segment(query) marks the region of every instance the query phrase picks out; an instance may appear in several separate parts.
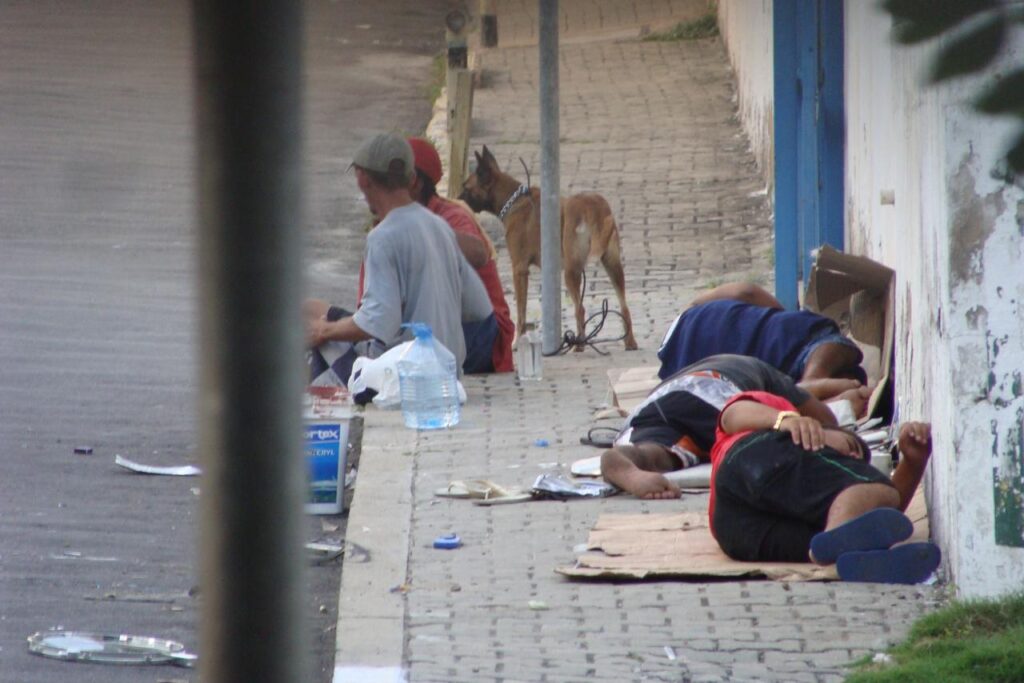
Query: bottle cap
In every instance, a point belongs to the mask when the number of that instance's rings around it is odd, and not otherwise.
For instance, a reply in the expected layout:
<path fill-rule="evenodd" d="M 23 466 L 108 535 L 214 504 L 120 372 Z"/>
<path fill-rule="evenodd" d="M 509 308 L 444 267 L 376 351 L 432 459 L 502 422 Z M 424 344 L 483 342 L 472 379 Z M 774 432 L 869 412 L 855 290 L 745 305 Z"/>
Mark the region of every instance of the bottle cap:
<path fill-rule="evenodd" d="M 461 540 L 457 534 L 453 533 L 437 537 L 433 542 L 433 547 L 439 549 L 455 549 L 461 546 Z"/>

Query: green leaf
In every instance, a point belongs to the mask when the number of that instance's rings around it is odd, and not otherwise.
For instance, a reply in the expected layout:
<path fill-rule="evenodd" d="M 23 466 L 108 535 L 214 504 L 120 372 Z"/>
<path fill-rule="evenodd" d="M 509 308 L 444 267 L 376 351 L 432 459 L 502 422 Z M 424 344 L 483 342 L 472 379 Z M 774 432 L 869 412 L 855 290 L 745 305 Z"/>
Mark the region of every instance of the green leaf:
<path fill-rule="evenodd" d="M 1000 6 L 998 0 L 882 0 L 882 7 L 893 16 L 893 33 L 895 41 L 906 44 L 917 43 L 939 35 L 956 26 L 968 18 Z"/>
<path fill-rule="evenodd" d="M 1006 33 L 1006 18 L 1001 11 L 981 24 L 958 36 L 940 50 L 933 63 L 929 78 L 932 84 L 955 77 L 973 73 L 989 65 L 998 54 L 1003 45 Z"/>
<path fill-rule="evenodd" d="M 1013 71 L 987 86 L 973 102 L 974 108 L 982 112 L 992 114 L 1002 114 L 1024 111 L 1024 67 Z"/>

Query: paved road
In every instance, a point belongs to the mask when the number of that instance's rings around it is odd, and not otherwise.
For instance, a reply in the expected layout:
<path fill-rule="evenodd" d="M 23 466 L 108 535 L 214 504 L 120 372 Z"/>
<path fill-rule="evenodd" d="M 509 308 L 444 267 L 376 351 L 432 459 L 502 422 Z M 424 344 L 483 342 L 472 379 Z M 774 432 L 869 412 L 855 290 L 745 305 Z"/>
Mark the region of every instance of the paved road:
<path fill-rule="evenodd" d="M 0 11 L 0 255 L 0 603 L 0 680 L 28 683 L 74 679 L 83 682 L 152 681 L 160 675 L 147 669 L 70 665 L 29 656 L 24 645 L 27 634 L 53 627 L 160 635 L 197 647 L 197 600 L 188 593 L 197 583 L 198 479 L 134 476 L 113 466 L 114 454 L 163 465 L 197 462 L 195 427 L 195 241 L 192 180 L 191 86 L 188 2 L 97 0 L 86 4 L 28 0 L 4 3 Z M 409 4 L 393 0 L 368 4 L 353 1 L 308 3 L 307 249 L 310 292 L 349 304 L 362 242 L 363 207 L 344 171 L 356 143 L 381 126 L 420 131 L 430 113 L 423 87 L 443 36 L 440 23 L 448 0 Z M 322 680 L 330 680 L 338 566 L 314 569 L 307 608 Z M 309 539 L 338 533 L 309 518 Z M 167 677 L 195 680 L 196 673 L 170 672 Z M 93 455 L 72 454 L 79 444 L 93 447 Z"/>

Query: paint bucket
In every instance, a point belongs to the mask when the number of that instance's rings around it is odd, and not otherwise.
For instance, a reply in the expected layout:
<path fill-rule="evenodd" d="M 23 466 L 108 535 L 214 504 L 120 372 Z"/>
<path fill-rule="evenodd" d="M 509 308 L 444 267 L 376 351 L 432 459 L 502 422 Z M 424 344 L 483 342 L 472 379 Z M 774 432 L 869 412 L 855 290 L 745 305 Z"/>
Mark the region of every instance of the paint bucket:
<path fill-rule="evenodd" d="M 349 425 L 352 414 L 349 405 L 338 405 L 307 412 L 304 418 L 305 445 L 304 451 L 308 482 L 308 490 L 305 511 L 311 514 L 339 514 L 343 511 L 345 472 L 346 474 Z"/>

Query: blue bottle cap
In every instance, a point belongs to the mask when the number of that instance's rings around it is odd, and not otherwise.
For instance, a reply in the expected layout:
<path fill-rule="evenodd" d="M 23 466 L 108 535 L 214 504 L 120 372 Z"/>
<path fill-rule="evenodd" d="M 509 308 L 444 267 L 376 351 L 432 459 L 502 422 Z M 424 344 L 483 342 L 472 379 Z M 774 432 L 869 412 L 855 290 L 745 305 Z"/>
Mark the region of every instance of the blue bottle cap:
<path fill-rule="evenodd" d="M 455 549 L 461 546 L 461 538 L 456 534 L 453 533 L 437 537 L 433 542 L 433 547 L 439 549 Z"/>

